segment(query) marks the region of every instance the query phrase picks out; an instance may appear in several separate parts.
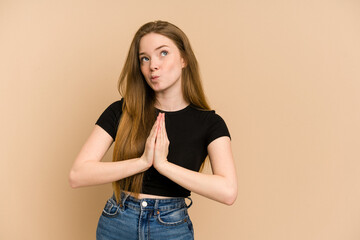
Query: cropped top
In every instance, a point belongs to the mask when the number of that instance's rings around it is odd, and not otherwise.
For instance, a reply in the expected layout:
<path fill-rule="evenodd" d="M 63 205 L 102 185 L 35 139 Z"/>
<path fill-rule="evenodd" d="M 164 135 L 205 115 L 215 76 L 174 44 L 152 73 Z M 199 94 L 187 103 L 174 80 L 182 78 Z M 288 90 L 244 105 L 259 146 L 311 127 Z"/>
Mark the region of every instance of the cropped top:
<path fill-rule="evenodd" d="M 171 112 L 159 110 L 156 111 L 165 113 L 165 124 L 168 137 L 170 144 L 169 143 L 168 161 L 183 167 L 194 171 L 198 171 L 208 154 L 207 147 L 213 140 L 226 135 L 230 138 L 230 134 L 224 120 L 213 110 L 209 111 L 199 110 L 191 105 L 189 105 L 183 109 Z M 154 167 L 150 167 L 144 174 L 142 189 L 141 193 L 172 197 L 185 197 L 190 196 L 190 191 L 182 187 L 159 173 Z M 102 128 L 115 140 L 119 123 L 121 116 L 123 99 L 111 103 L 100 116 L 95 124 Z"/>

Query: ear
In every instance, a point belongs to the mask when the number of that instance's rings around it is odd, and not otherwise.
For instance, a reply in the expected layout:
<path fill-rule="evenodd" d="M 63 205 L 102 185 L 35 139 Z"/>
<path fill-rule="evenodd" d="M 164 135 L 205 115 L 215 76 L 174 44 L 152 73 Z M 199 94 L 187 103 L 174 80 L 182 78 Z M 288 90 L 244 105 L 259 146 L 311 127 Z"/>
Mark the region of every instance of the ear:
<path fill-rule="evenodd" d="M 183 57 L 181 57 L 181 62 L 182 68 L 184 68 L 188 65 L 187 64 Z"/>

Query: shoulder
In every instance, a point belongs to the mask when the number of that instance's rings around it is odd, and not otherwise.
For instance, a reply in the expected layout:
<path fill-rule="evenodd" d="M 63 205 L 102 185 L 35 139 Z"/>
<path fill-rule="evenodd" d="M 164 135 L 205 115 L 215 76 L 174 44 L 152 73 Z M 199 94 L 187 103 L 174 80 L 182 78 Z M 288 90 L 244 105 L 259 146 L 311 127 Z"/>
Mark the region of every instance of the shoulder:
<path fill-rule="evenodd" d="M 111 116 L 117 118 L 119 118 L 121 115 L 122 114 L 123 98 L 119 100 L 117 100 L 113 102 L 104 110 L 103 114 L 106 115 Z"/>
<path fill-rule="evenodd" d="M 197 109 L 196 107 L 192 107 L 191 110 L 191 114 L 193 114 L 198 117 L 202 119 L 200 120 L 203 120 L 203 123 L 210 124 L 210 125 L 215 122 L 221 121 L 225 121 L 224 120 L 215 110 L 207 110 Z"/>
<path fill-rule="evenodd" d="M 207 144 L 208 144 L 214 140 L 222 136 L 228 136 L 230 139 L 230 133 L 224 119 L 214 110 L 202 110 L 194 108 L 192 108 L 192 113 L 197 116 L 197 117 L 200 121 L 206 132 L 206 140 Z"/>
<path fill-rule="evenodd" d="M 108 106 L 109 109 L 116 111 L 121 111 L 122 113 L 123 98 L 122 98 L 119 100 L 115 101 Z"/>
<path fill-rule="evenodd" d="M 102 113 L 97 120 L 95 124 L 99 125 L 101 127 L 105 130 L 115 139 L 115 134 L 116 136 L 117 129 L 122 113 L 122 109 L 123 99 L 121 99 L 111 103 Z"/>

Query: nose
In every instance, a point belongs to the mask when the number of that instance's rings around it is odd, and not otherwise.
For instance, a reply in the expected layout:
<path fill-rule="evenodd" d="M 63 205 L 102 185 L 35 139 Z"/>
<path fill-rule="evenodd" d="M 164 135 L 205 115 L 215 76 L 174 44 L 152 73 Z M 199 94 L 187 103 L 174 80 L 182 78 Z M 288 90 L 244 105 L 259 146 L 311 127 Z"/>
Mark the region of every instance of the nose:
<path fill-rule="evenodd" d="M 150 61 L 150 69 L 151 71 L 155 71 L 159 69 L 159 64 L 160 64 L 159 62 L 156 58 L 152 58 Z"/>

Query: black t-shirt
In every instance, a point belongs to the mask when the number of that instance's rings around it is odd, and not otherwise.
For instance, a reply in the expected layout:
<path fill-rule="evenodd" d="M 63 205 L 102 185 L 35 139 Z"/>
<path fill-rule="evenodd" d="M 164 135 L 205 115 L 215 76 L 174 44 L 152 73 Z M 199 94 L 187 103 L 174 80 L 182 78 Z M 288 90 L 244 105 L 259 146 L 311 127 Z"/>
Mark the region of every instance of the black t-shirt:
<path fill-rule="evenodd" d="M 158 110 L 156 111 L 165 113 L 165 124 L 168 137 L 170 144 L 169 146 L 168 161 L 188 169 L 195 171 L 199 171 L 200 167 L 207 155 L 207 146 L 214 140 L 223 136 L 231 136 L 224 121 L 214 110 L 210 111 L 199 110 L 190 105 L 180 111 L 169 112 Z M 177 197 L 186 197 L 190 195 L 190 191 L 180 186 L 161 174 L 152 166 L 145 172 L 143 182 L 142 193 L 162 196 Z M 122 105 L 123 99 L 112 103 L 101 115 L 95 124 L 101 127 L 115 140 L 122 111 Z"/>

